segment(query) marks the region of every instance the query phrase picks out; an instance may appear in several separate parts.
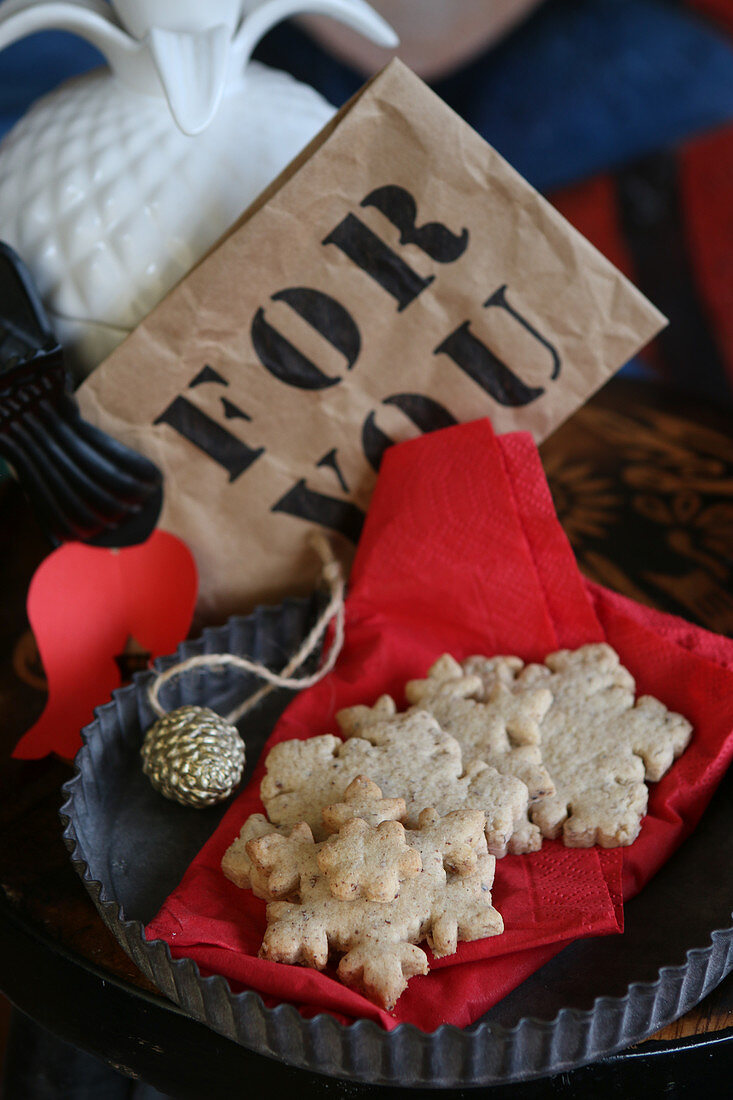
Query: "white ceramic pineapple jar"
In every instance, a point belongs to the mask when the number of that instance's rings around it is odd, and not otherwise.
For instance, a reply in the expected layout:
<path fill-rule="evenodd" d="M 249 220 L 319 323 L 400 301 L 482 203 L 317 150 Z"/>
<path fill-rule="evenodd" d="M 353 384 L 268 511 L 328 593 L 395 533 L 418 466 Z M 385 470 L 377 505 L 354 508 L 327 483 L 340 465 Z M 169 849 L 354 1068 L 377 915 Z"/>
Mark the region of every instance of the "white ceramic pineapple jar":
<path fill-rule="evenodd" d="M 111 6 L 103 0 L 7 0 L 0 5 L 0 49 L 37 30 L 53 27 L 80 33 L 102 51 L 110 65 L 68 82 L 36 103 L 0 144 L 0 236 L 19 252 L 35 279 L 55 331 L 78 379 L 90 372 L 198 260 L 260 192 L 330 119 L 334 108 L 314 90 L 283 73 L 249 60 L 258 41 L 276 22 L 302 11 L 329 14 L 387 47 L 398 44 L 388 25 L 362 0 L 112 0 Z"/>

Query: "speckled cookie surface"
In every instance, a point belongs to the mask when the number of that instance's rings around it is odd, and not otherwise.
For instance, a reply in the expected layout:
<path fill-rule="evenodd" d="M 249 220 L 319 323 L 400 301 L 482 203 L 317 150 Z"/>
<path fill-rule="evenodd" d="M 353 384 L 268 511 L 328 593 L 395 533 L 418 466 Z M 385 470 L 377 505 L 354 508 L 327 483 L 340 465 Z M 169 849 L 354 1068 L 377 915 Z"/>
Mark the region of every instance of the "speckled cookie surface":
<path fill-rule="evenodd" d="M 527 784 L 531 801 L 553 793 L 554 786 L 542 760 L 540 725 L 552 702 L 551 691 L 541 686 L 516 695 L 500 679 L 484 697 L 477 698 L 478 693 L 483 691 L 483 683 L 477 676 L 466 673 L 457 661 L 446 653 L 430 668 L 427 678 L 408 682 L 404 691 L 409 702 L 432 713 L 442 728 L 453 735 L 461 746 L 464 766 L 477 759 L 483 760 L 504 774 L 514 775 Z"/>
<path fill-rule="evenodd" d="M 497 682 L 483 699 L 483 684 L 478 676 L 465 673 L 460 664 L 446 653 L 431 667 L 426 678 L 408 682 L 405 689 L 407 700 L 415 705 L 407 714 L 428 711 L 441 728 L 459 743 L 463 768 L 467 771 L 475 767 L 489 765 L 503 775 L 520 780 L 527 787 L 528 801 L 527 810 L 521 819 L 516 818 L 512 832 L 504 845 L 492 843 L 492 851 L 499 855 L 509 851 L 517 855 L 538 849 L 541 844 L 540 832 L 529 818 L 529 804 L 554 792 L 554 785 L 543 763 L 540 742 L 540 723 L 552 703 L 552 694 L 544 686 L 515 695 L 504 682 Z M 393 699 L 385 694 L 371 707 L 360 705 L 341 710 L 336 716 L 343 736 L 374 739 L 374 731 L 399 721 Z"/>
<path fill-rule="evenodd" d="M 459 940 L 472 940 L 503 932 L 503 921 L 490 900 L 496 859 L 488 853 L 482 812 L 462 809 L 441 815 L 429 807 L 421 812 L 413 830 L 390 818 L 372 825 L 376 803 L 383 802 L 381 790 L 364 777 L 357 777 L 359 799 L 349 797 L 355 790 L 351 784 L 344 793 L 351 810 L 362 805 L 368 817 L 349 816 L 337 832 L 318 844 L 306 823 L 296 824 L 291 830 L 274 828 L 259 815 L 250 818 L 223 858 L 222 869 L 239 887 L 249 886 L 268 901 L 267 928 L 259 954 L 272 961 L 324 968 L 330 957 L 339 956 L 338 977 L 387 1009 L 391 1009 L 413 975 L 428 972 L 427 956 L 417 945 L 425 939 L 436 957 L 454 953 Z"/>
<path fill-rule="evenodd" d="M 587 847 L 597 843 L 606 847 L 631 844 L 638 835 L 649 797 L 645 781 L 658 781 L 689 743 L 693 727 L 684 717 L 668 710 L 661 702 L 647 695 L 635 699 L 635 681 L 610 645 L 596 644 L 549 654 L 544 664 L 523 665 L 514 658 L 471 657 L 461 665 L 465 674 L 481 680 L 479 698 L 491 698 L 499 687 L 520 697 L 543 688 L 551 693 L 552 703 L 540 722 L 542 759 L 556 787 L 555 793 L 535 800 L 529 814 L 546 838 L 561 836 L 567 846 Z"/>
<path fill-rule="evenodd" d="M 270 821 L 276 825 L 292 825 L 301 820 L 309 824 L 318 840 L 327 832 L 321 814 L 323 807 L 341 801 L 347 787 L 357 775 L 364 775 L 379 785 L 385 798 L 404 798 L 406 804 L 405 825 L 414 829 L 421 811 L 430 806 L 443 815 L 458 809 L 476 809 L 484 814 L 486 836 L 490 852 L 501 857 L 516 844 L 522 852 L 537 846 L 538 830 L 527 821 L 529 797 L 526 785 L 515 776 L 503 774 L 483 761 L 475 761 L 464 769 L 460 745 L 428 712 L 414 709 L 404 714 L 383 714 L 363 724 L 362 735 L 343 741 L 332 735 L 282 742 L 272 749 L 266 760 L 267 772 L 259 790 Z"/>

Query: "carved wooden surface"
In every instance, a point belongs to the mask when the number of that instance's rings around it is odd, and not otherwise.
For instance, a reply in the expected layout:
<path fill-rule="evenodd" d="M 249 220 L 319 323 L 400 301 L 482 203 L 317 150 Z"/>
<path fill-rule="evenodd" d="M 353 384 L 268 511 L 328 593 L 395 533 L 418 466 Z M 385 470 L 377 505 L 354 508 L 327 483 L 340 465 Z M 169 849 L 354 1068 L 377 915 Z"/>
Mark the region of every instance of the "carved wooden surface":
<path fill-rule="evenodd" d="M 557 512 L 584 575 L 644 604 L 674 613 L 726 636 L 733 636 L 733 410 L 713 408 L 636 383 L 616 379 L 547 440 L 540 450 Z M 654 1039 L 673 1039 L 733 1027 L 733 974 L 698 1006 L 657 1034 Z"/>

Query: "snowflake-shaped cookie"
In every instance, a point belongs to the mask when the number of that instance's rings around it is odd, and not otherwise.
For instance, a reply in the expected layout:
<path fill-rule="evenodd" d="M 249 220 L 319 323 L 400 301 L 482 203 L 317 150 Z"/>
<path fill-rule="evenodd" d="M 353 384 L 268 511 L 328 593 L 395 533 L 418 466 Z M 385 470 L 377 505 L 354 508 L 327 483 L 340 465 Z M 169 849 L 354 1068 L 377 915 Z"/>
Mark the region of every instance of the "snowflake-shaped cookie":
<path fill-rule="evenodd" d="M 367 776 L 381 788 L 386 798 L 404 798 L 406 804 L 405 825 L 415 828 L 421 810 L 432 806 L 442 815 L 460 808 L 478 809 L 484 814 L 486 837 L 491 853 L 503 856 L 507 850 L 528 851 L 540 846 L 539 830 L 527 822 L 528 795 L 526 784 L 512 775 L 504 775 L 483 761 L 475 761 L 464 770 L 459 743 L 426 711 L 414 710 L 365 724 L 362 737 L 353 737 L 344 742 L 331 734 L 277 744 L 268 755 L 260 793 L 270 821 L 276 825 L 293 825 L 300 820 L 308 822 L 317 840 L 327 833 L 321 815 L 322 808 L 341 801 L 348 786 L 357 775 Z"/>
<path fill-rule="evenodd" d="M 548 656 L 544 664 L 523 665 L 515 659 L 471 657 L 463 664 L 464 673 L 481 678 L 483 697 L 490 697 L 499 684 L 519 697 L 545 686 L 551 692 L 553 701 L 541 724 L 543 760 L 556 786 L 556 794 L 538 800 L 529 811 L 545 837 L 563 836 L 566 846 L 587 847 L 597 843 L 605 847 L 631 844 L 638 835 L 649 797 L 644 780 L 657 781 L 688 745 L 692 730 L 690 723 L 650 696 L 641 696 L 635 703 L 635 682 L 613 649 L 604 643 L 584 646 L 574 651 L 562 650 Z"/>
<path fill-rule="evenodd" d="M 499 680 L 486 695 L 480 677 L 466 673 L 458 662 L 446 653 L 429 670 L 427 678 L 408 682 L 404 691 L 409 702 L 432 713 L 442 728 L 454 736 L 460 744 L 465 765 L 476 759 L 483 760 L 504 774 L 515 775 L 527 785 L 531 800 L 553 793 L 554 787 L 542 760 L 540 725 L 552 702 L 551 692 L 543 687 L 517 695 Z"/>
<path fill-rule="evenodd" d="M 461 809 L 442 816 L 430 807 L 420 813 L 415 830 L 406 830 L 393 819 L 370 825 L 377 810 L 368 804 L 364 777 L 358 777 L 358 798 L 369 818 L 352 817 L 324 842 L 315 843 L 308 827 L 298 823 L 289 834 L 270 825 L 267 833 L 260 814 L 249 820 L 223 858 L 223 872 L 239 886 L 251 884 L 259 895 L 268 899 L 267 926 L 260 953 L 265 958 L 282 963 L 297 963 L 323 969 L 332 955 L 341 956 L 337 972 L 339 979 L 391 1010 L 412 975 L 428 971 L 427 957 L 417 944 L 426 939 L 436 957 L 454 953 L 459 940 L 471 940 L 503 932 L 503 921 L 490 900 L 496 859 L 487 850 L 482 812 Z M 278 900 L 280 890 L 292 884 L 294 871 L 298 881 L 288 901 Z M 353 784 L 347 788 L 345 802 L 355 804 Z M 382 800 L 379 787 L 373 787 L 372 803 Z"/>
<path fill-rule="evenodd" d="M 337 834 L 330 836 L 320 849 L 317 857 L 319 869 L 327 879 L 332 894 L 342 900 L 363 897 L 370 901 L 390 901 L 398 896 L 403 882 L 421 871 L 422 865 L 419 853 L 406 844 L 404 826 L 397 820 L 382 821 L 377 827 L 358 817 L 354 817 L 340 828 Z"/>
<path fill-rule="evenodd" d="M 464 769 L 487 764 L 504 775 L 516 777 L 527 787 L 529 803 L 553 793 L 554 785 L 543 763 L 540 745 L 540 722 L 550 706 L 552 695 L 544 686 L 517 696 L 503 683 L 494 684 L 487 698 L 483 698 L 483 683 L 477 675 L 466 675 L 456 660 L 446 653 L 432 666 L 426 679 L 410 681 L 406 687 L 407 699 L 415 705 L 410 713 L 426 711 L 433 715 L 440 727 L 459 743 Z M 379 731 L 400 721 L 394 701 L 389 695 L 382 695 L 372 707 L 359 705 L 343 709 L 336 716 L 342 734 L 348 738 L 357 737 L 373 741 L 380 736 Z M 521 820 L 515 820 L 512 835 L 505 847 L 491 847 L 499 856 L 504 852 L 523 853 L 540 848 L 541 840 L 538 829 L 532 824 L 527 813 Z"/>
<path fill-rule="evenodd" d="M 328 832 L 338 832 L 342 825 L 354 818 L 359 818 L 375 826 L 387 821 L 400 821 L 405 816 L 406 806 L 404 798 L 382 799 L 379 787 L 365 776 L 357 776 L 350 784 L 345 792 L 343 801 L 324 807 L 321 812 L 323 823 Z"/>

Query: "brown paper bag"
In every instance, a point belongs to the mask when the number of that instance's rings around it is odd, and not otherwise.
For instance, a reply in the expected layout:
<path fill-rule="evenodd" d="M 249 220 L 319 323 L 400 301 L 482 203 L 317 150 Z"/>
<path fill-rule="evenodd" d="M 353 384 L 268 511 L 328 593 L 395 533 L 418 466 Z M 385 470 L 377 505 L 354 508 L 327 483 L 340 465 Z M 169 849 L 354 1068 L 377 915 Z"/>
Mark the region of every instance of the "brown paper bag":
<path fill-rule="evenodd" d="M 348 104 L 220 242 L 88 379 L 78 394 L 84 416 L 157 462 L 165 474 L 165 496 L 160 525 L 182 537 L 194 552 L 200 573 L 200 618 L 207 622 L 312 588 L 318 568 L 306 538 L 314 524 L 333 533 L 346 558 L 357 541 L 382 453 L 388 444 L 443 426 L 488 415 L 498 432 L 526 428 L 540 442 L 665 324 L 662 316 L 480 137 L 400 62 L 394 60 Z"/>

